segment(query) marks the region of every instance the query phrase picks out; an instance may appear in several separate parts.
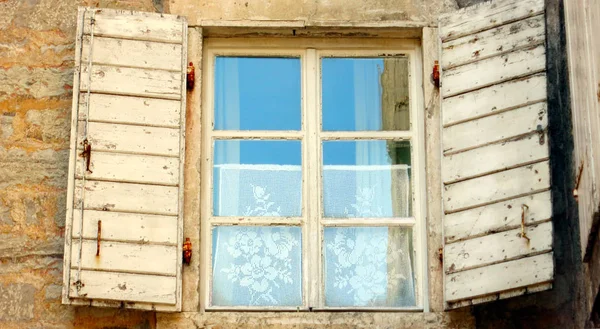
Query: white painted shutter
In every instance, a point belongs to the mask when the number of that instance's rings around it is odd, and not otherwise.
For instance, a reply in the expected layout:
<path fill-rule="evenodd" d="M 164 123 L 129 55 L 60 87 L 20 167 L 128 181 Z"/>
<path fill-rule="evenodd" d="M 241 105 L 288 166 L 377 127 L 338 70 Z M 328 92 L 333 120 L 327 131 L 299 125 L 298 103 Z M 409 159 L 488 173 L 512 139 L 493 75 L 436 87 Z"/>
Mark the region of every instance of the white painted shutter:
<path fill-rule="evenodd" d="M 553 263 L 549 155 L 547 132 L 546 74 L 544 0 L 500 0 L 482 3 L 440 18 L 442 85 L 442 177 L 443 181 L 445 299 L 448 309 L 550 289 L 554 271 Z M 528 239 L 521 235 L 523 229 Z"/>
<path fill-rule="evenodd" d="M 65 242 L 63 304 L 108 306 L 169 311 L 181 311 L 182 222 L 186 55 L 187 21 L 179 16 L 80 7 L 78 17 L 71 136 Z M 86 159 L 81 155 L 85 138 L 91 146 L 90 172 L 86 171 Z"/>

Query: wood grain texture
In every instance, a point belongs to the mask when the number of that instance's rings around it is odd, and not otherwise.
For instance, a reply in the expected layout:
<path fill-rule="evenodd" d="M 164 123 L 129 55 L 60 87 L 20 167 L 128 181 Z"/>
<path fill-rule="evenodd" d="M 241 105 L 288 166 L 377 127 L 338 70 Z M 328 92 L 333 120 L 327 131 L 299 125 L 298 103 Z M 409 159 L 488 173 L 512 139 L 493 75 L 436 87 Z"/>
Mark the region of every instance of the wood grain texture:
<path fill-rule="evenodd" d="M 487 204 L 547 189 L 550 187 L 550 182 L 549 163 L 546 161 L 485 176 L 444 186 L 444 209 L 446 213 L 456 212 L 460 210 Z"/>
<path fill-rule="evenodd" d="M 485 117 L 445 128 L 443 132 L 443 150 L 446 155 L 486 145 L 494 142 L 505 141 L 514 137 L 519 137 L 537 131 L 539 125 L 544 131 L 548 124 L 546 103 L 537 103 L 532 105 Z M 546 140 L 544 144 L 547 149 Z"/>
<path fill-rule="evenodd" d="M 553 280 L 553 252 L 543 254 L 506 262 L 446 275 L 445 281 L 446 291 L 446 302 L 453 302 L 502 292 L 549 282 Z"/>
<path fill-rule="evenodd" d="M 168 70 L 178 72 L 182 70 L 181 62 L 182 50 L 182 45 L 135 40 L 95 37 L 91 55 L 93 64 L 98 65 L 107 65 L 132 67 L 146 69 Z M 83 38 L 83 43 L 82 62 L 88 63 L 90 52 L 90 35 Z"/>
<path fill-rule="evenodd" d="M 444 218 L 444 229 L 445 243 L 447 244 L 471 237 L 475 237 L 504 231 L 520 227 L 521 223 L 522 210 L 521 205 L 527 205 L 528 209 L 526 212 L 525 221 L 526 225 L 531 225 L 543 221 L 549 220 L 552 215 L 550 190 L 543 192 L 488 205 L 450 214 L 446 214 Z"/>
<path fill-rule="evenodd" d="M 81 268 L 87 270 L 124 272 L 127 273 L 151 274 L 175 276 L 176 272 L 176 268 L 177 246 L 172 246 L 145 244 L 131 244 L 118 242 L 100 241 L 100 255 L 96 257 L 97 247 L 96 240 L 83 240 L 81 256 Z M 72 258 L 76 263 L 79 259 L 79 244 L 72 244 Z M 74 265 L 72 269 L 78 269 Z"/>
<path fill-rule="evenodd" d="M 82 67 L 82 78 L 80 84 L 80 91 L 87 91 L 88 85 L 92 92 L 121 95 L 124 95 L 179 100 L 181 99 L 181 84 L 182 78 L 181 73 L 162 70 L 121 67 L 102 65 L 93 65 L 91 69 L 91 82 L 88 81 L 88 66 Z"/>
<path fill-rule="evenodd" d="M 74 298 L 79 298 L 109 300 L 121 301 L 126 300 L 149 303 L 172 304 L 176 303 L 176 277 L 147 275 L 94 271 L 81 271 L 81 281 L 84 285 L 78 293 L 74 285 L 69 287 L 69 297 Z M 71 271 L 71 281 L 74 282 L 77 280 L 75 275 L 76 271 Z"/>
<path fill-rule="evenodd" d="M 507 81 L 513 79 L 523 77 L 535 73 L 543 71 L 546 63 L 545 52 L 545 45 L 541 45 L 531 49 L 524 49 L 512 52 L 443 71 L 443 83 L 441 88 L 443 97 L 449 97 Z"/>
<path fill-rule="evenodd" d="M 136 126 L 117 124 L 110 124 L 94 122 L 90 122 L 88 126 L 88 139 L 92 146 L 92 158 L 93 160 L 95 151 L 103 151 L 164 156 L 179 157 L 179 150 L 180 130 L 169 128 Z M 83 126 L 85 122 L 80 121 L 80 128 L 78 129 L 79 137 L 78 145 L 82 145 L 84 132 Z"/>
<path fill-rule="evenodd" d="M 90 8 L 85 17 L 84 34 L 89 35 L 91 31 L 91 17 L 93 16 L 95 20 L 94 29 L 94 35 L 108 37 L 174 43 L 181 44 L 184 36 L 184 30 L 181 22 L 185 22 L 185 18 L 180 16 L 164 14 L 108 9 L 96 9 Z"/>
<path fill-rule="evenodd" d="M 518 49 L 540 44 L 545 41 L 545 26 L 544 15 L 539 15 L 534 17 L 512 23 L 447 42 L 443 43 L 443 54 L 441 63 L 444 70 L 491 57 Z"/>
<path fill-rule="evenodd" d="M 155 126 L 162 127 L 179 128 L 180 124 L 180 101 L 138 97 L 123 96 L 91 93 L 89 97 L 90 101 L 89 106 L 89 120 L 110 123 L 114 123 Z M 88 97 L 86 93 L 81 93 L 80 100 L 79 120 L 85 120 L 86 116 Z"/>
<path fill-rule="evenodd" d="M 574 177 L 578 176 L 579 167 L 583 167 L 578 192 L 579 224 L 583 259 L 587 261 L 593 254 L 594 244 L 590 244 L 593 240 L 598 244 L 597 234 L 594 230 L 594 219 L 600 212 L 600 82 L 600 65 L 598 64 L 600 56 L 600 43 L 598 39 L 597 32 L 600 27 L 600 5 L 596 2 L 584 0 L 565 2 L 565 25 L 567 36 L 567 45 L 569 65 L 569 78 L 573 124 L 574 152 Z"/>
<path fill-rule="evenodd" d="M 519 79 L 512 80 L 475 91 L 453 97 L 443 99 L 443 110 L 442 113 L 444 127 L 462 122 L 494 114 L 508 110 L 525 106 L 535 102 L 545 101 L 546 97 L 546 78 L 545 73 L 539 73 L 534 75 Z"/>
<path fill-rule="evenodd" d="M 97 224 L 98 220 L 102 220 L 102 239 L 107 240 L 114 240 L 145 244 L 150 243 L 167 244 L 175 246 L 177 242 L 177 217 L 173 216 L 169 216 L 129 213 L 123 213 L 110 211 L 84 210 L 83 228 L 80 223 L 81 209 L 74 209 L 74 216 L 77 220 L 73 222 L 73 232 L 72 237 L 77 240 L 81 234 L 85 239 L 93 239 L 97 237 Z"/>
<path fill-rule="evenodd" d="M 178 215 L 178 187 L 111 182 L 93 181 L 85 181 L 85 209 L 130 212 L 155 214 L 170 215 Z M 75 203 L 79 204 L 82 194 L 83 185 L 81 180 L 76 180 L 75 195 Z"/>
<path fill-rule="evenodd" d="M 488 145 L 468 151 L 447 156 L 444 158 L 445 164 L 442 170 L 443 182 L 447 184 L 453 182 L 521 166 L 549 159 L 549 155 L 548 144 L 539 144 L 539 135 L 535 133 L 520 138 L 509 140 L 504 142 Z M 544 141 L 548 140 L 547 134 L 544 134 Z"/>
<path fill-rule="evenodd" d="M 525 227 L 525 233 L 530 240 L 521 237 L 521 228 L 488 235 L 446 245 L 444 252 L 444 264 L 446 273 L 452 273 L 462 271 L 471 268 L 480 267 L 508 260 L 524 257 L 533 254 L 538 254 L 548 252 L 552 250 L 552 222 L 546 222 L 541 224 Z"/>
<path fill-rule="evenodd" d="M 440 35 L 443 41 L 450 40 L 489 29 L 505 24 L 540 14 L 544 12 L 544 0 L 495 0 L 493 3 L 485 2 L 478 5 L 474 5 L 463 9 L 440 17 Z"/>
<path fill-rule="evenodd" d="M 146 183 L 151 184 L 176 186 L 179 182 L 179 159 L 171 157 L 152 156 L 115 153 L 108 153 L 96 151 L 92 153 L 90 164 L 91 173 L 87 171 L 82 161 L 77 161 L 76 172 L 76 177 L 80 178 L 85 174 L 88 179 L 135 183 Z"/>

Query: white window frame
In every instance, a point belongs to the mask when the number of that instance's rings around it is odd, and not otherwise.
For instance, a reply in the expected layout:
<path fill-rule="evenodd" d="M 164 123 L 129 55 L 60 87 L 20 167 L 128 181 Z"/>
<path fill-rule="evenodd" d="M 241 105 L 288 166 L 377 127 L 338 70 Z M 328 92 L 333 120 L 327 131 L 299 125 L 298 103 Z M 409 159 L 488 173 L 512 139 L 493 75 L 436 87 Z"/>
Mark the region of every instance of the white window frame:
<path fill-rule="evenodd" d="M 208 311 L 228 310 L 287 311 L 332 310 L 421 311 L 428 309 L 426 212 L 425 203 L 425 145 L 421 53 L 421 46 L 418 39 L 368 39 L 350 38 L 336 39 L 308 38 L 232 39 L 206 38 L 203 45 L 202 92 L 201 188 L 200 291 L 201 309 Z M 322 239 L 324 226 L 391 226 L 407 226 L 413 228 L 414 266 L 416 303 L 415 307 L 325 307 L 324 291 Z M 210 306 L 210 297 L 212 289 L 212 229 L 212 224 L 227 225 L 292 225 L 302 227 L 302 307 Z M 311 194 L 321 189 L 321 138 L 332 140 L 359 140 L 390 139 L 411 140 L 412 217 L 399 219 L 382 218 L 365 220 L 359 218 L 337 219 L 322 219 L 322 201 Z M 302 217 L 289 217 L 285 218 L 259 217 L 249 218 L 212 216 L 213 194 L 212 173 L 213 163 L 212 138 L 223 140 L 238 139 L 298 140 L 302 142 Z M 390 56 L 398 54 L 408 55 L 410 72 L 409 80 L 411 131 L 321 132 L 320 57 L 375 57 Z M 214 100 L 214 60 L 216 56 L 268 56 L 299 57 L 301 61 L 302 111 L 300 131 L 251 131 L 213 130 Z M 306 150 L 307 145 L 312 151 Z"/>

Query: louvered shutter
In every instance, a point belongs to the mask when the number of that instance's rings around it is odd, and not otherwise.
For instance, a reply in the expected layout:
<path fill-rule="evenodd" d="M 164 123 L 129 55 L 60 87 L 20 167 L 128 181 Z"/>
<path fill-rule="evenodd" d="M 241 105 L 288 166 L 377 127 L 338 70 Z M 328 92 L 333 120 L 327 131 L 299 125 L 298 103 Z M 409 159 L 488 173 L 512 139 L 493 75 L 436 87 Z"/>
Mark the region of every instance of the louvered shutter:
<path fill-rule="evenodd" d="M 182 221 L 186 53 L 187 21 L 179 16 L 80 7 L 78 16 L 68 189 L 67 216 L 65 239 L 63 303 L 175 311 L 181 311 Z M 91 148 L 88 168 L 85 147 L 86 139 Z"/>
<path fill-rule="evenodd" d="M 500 0 L 469 7 L 440 19 L 442 83 L 442 177 L 443 181 L 445 300 L 448 309 L 549 289 L 553 279 L 553 266 L 549 155 L 547 131 L 546 75 L 544 0 Z"/>

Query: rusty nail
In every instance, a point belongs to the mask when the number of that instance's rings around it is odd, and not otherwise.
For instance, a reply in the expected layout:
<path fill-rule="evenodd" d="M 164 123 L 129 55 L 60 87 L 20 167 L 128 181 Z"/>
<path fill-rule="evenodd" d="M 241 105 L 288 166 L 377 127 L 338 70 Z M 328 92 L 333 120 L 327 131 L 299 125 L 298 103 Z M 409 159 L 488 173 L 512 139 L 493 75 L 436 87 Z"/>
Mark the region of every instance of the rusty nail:
<path fill-rule="evenodd" d="M 100 249 L 101 231 L 101 220 L 98 220 L 98 225 L 97 242 L 97 250 L 96 255 L 97 257 L 100 256 Z"/>
<path fill-rule="evenodd" d="M 86 171 L 90 173 L 92 173 L 91 169 L 90 171 L 91 152 L 91 145 L 88 140 L 87 138 L 83 141 L 83 145 L 84 149 L 83 152 L 79 154 L 81 156 L 85 158 L 86 160 Z"/>
<path fill-rule="evenodd" d="M 578 190 L 581 180 L 582 174 L 584 167 L 584 160 L 582 160 L 578 170 L 577 178 L 576 179 L 576 183 L 575 187 L 573 191 L 573 195 L 576 201 L 578 201 Z"/>

